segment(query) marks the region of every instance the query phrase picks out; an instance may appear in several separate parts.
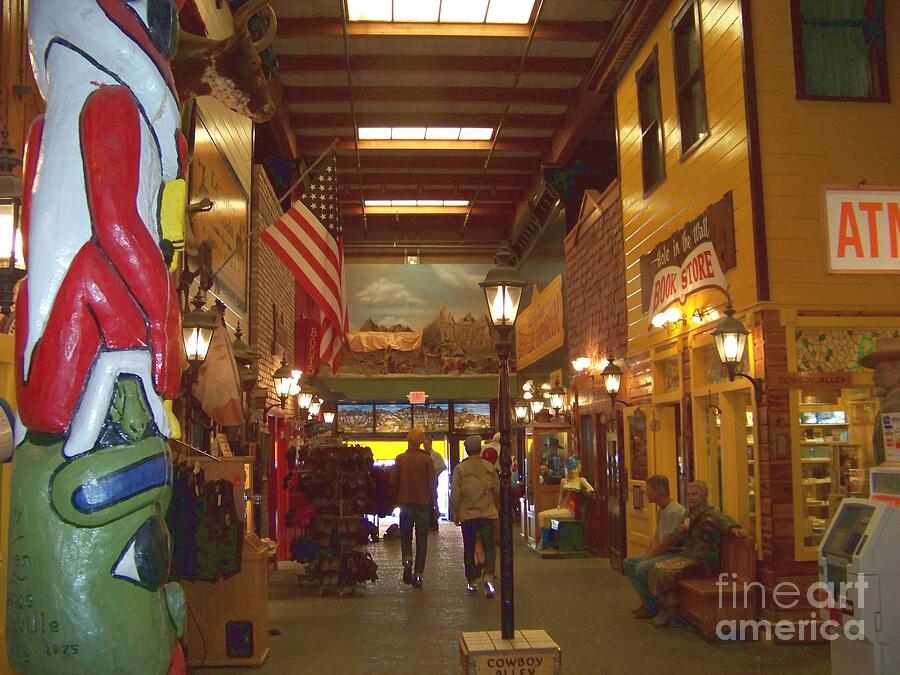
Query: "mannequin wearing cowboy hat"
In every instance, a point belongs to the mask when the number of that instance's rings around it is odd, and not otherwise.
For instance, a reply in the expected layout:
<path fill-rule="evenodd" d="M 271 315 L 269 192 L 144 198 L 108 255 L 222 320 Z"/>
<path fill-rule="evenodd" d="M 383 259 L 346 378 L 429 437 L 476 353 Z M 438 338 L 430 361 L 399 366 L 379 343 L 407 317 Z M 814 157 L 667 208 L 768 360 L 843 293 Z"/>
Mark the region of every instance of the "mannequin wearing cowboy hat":
<path fill-rule="evenodd" d="M 566 476 L 560 482 L 560 490 L 557 508 L 542 511 L 537 515 L 542 538 L 538 548 L 546 548 L 551 545 L 552 539 L 551 520 L 575 520 L 582 512 L 587 494 L 593 493 L 594 489 L 586 479 L 581 476 L 581 461 L 575 457 L 569 457 L 565 464 Z"/>
<path fill-rule="evenodd" d="M 900 338 L 890 337 L 884 337 L 876 339 L 874 351 L 862 357 L 858 362 L 864 367 L 874 369 L 873 380 L 876 390 L 876 395 L 885 397 L 877 416 L 873 436 L 873 442 L 874 466 L 884 463 L 886 458 L 882 425 L 883 415 L 894 413 L 900 413 Z"/>

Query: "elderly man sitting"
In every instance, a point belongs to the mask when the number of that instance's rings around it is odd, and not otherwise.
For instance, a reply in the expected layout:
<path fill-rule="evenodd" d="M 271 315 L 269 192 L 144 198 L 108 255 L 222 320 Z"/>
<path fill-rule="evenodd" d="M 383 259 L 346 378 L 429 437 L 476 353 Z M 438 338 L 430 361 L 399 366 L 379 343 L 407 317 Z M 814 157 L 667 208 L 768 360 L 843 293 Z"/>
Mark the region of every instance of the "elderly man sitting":
<path fill-rule="evenodd" d="M 666 627 L 676 612 L 677 602 L 677 581 L 684 577 L 707 577 L 717 575 L 720 570 L 720 545 L 722 536 L 730 531 L 739 538 L 748 536 L 739 524 L 716 508 L 707 504 L 708 490 L 706 483 L 702 481 L 693 481 L 687 487 L 687 513 L 685 519 L 672 535 L 671 546 L 677 553 L 660 560 L 654 561 L 647 578 L 649 592 L 660 600 L 661 606 L 652 623 L 658 627 Z"/>
<path fill-rule="evenodd" d="M 681 522 L 685 512 L 684 506 L 670 498 L 668 477 L 657 473 L 646 480 L 646 493 L 647 499 L 658 506 L 655 534 L 643 556 L 634 556 L 623 560 L 624 571 L 641 599 L 641 606 L 632 611 L 639 620 L 654 617 L 658 609 L 658 599 L 650 594 L 647 588 L 647 577 L 653 564 L 672 555 L 670 551 L 672 535 Z"/>

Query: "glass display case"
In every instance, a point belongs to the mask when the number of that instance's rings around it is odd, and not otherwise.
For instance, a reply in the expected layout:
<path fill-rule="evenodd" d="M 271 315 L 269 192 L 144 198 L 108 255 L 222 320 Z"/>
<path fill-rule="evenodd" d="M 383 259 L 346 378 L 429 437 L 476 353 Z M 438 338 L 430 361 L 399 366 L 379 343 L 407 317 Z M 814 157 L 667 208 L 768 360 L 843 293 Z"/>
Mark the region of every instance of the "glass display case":
<path fill-rule="evenodd" d="M 800 471 L 802 494 L 804 545 L 817 546 L 842 497 L 857 493 L 860 488 L 859 479 L 863 463 L 860 454 L 860 445 L 851 441 L 851 429 L 846 410 L 837 405 L 806 401 L 800 403 Z"/>
<path fill-rule="evenodd" d="M 560 480 L 565 476 L 565 462 L 570 455 L 574 454 L 572 440 L 573 430 L 570 424 L 532 422 L 525 427 L 525 494 L 521 499 L 522 535 L 530 545 L 535 543 L 536 517 L 539 512 L 557 507 Z"/>

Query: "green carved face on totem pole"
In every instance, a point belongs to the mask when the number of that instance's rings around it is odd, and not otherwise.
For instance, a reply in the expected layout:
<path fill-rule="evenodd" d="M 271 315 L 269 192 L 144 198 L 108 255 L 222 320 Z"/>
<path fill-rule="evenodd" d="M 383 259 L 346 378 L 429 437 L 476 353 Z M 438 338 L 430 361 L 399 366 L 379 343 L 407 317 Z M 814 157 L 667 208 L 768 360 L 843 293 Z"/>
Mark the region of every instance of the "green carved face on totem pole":
<path fill-rule="evenodd" d="M 112 672 L 166 673 L 171 660 L 171 646 L 184 627 L 183 595 L 177 584 L 167 584 L 169 543 L 164 518 L 171 494 L 167 442 L 156 433 L 139 381 L 128 376 L 120 378 L 101 438 L 116 444 L 94 450 L 70 461 L 63 459 L 61 439 L 31 435 L 16 451 L 12 500 L 7 636 L 11 660 L 21 672 L 59 673 Z"/>

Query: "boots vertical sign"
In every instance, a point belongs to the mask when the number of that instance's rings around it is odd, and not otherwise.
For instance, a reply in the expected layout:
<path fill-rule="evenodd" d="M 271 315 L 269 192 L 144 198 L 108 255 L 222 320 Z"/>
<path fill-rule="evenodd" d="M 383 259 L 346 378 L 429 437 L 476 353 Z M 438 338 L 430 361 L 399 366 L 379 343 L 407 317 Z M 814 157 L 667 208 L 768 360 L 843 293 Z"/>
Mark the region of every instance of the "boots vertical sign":
<path fill-rule="evenodd" d="M 712 287 L 727 289 L 726 271 L 733 268 L 736 262 L 732 194 L 729 190 L 718 202 L 709 206 L 696 218 L 687 223 L 640 258 L 642 301 L 643 310 L 652 316 L 662 311 L 675 302 L 684 302 L 686 297 L 702 289 Z"/>

